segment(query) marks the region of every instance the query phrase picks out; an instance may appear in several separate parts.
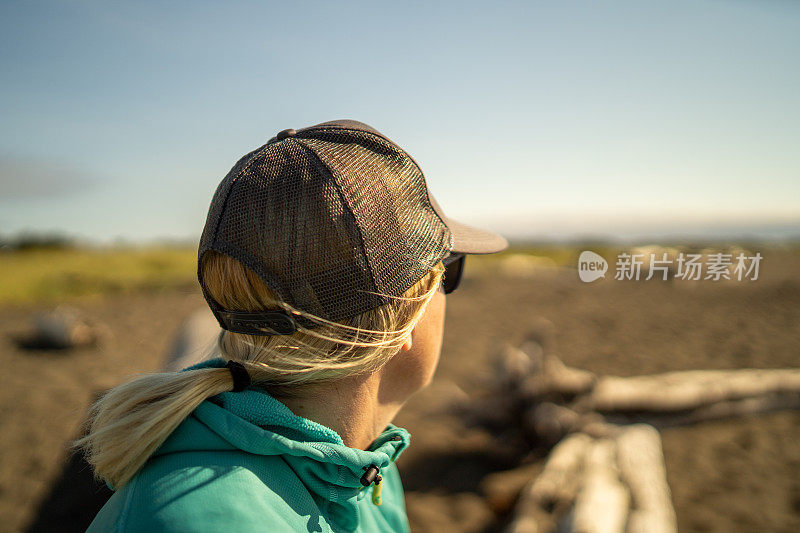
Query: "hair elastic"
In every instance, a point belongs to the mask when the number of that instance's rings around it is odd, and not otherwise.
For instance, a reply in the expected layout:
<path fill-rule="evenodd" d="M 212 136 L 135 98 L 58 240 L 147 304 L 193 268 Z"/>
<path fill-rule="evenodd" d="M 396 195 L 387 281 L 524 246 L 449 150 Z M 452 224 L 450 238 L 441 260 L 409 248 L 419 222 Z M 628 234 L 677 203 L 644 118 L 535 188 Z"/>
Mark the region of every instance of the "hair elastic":
<path fill-rule="evenodd" d="M 240 392 L 242 391 L 251 385 L 251 378 L 246 368 L 241 363 L 231 360 L 229 360 L 225 365 L 229 370 L 232 376 L 233 382 L 233 392 Z"/>

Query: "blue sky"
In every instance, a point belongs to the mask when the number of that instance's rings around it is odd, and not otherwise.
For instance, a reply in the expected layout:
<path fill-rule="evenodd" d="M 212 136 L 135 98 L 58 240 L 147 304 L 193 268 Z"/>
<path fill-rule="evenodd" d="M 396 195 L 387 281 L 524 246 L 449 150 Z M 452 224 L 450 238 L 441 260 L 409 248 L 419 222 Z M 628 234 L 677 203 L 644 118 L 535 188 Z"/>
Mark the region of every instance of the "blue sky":
<path fill-rule="evenodd" d="M 564 237 L 720 233 L 800 235 L 800 3 L 787 1 L 637 1 L 623 2 L 133 2 L 3 2 L 0 6 L 0 235 L 26 230 L 57 230 L 97 241 L 198 237 L 216 184 L 239 157 L 285 128 L 298 128 L 337 118 L 353 118 L 373 125 L 409 151 L 422 166 L 431 189 L 450 216 L 495 228 L 513 237 Z"/>

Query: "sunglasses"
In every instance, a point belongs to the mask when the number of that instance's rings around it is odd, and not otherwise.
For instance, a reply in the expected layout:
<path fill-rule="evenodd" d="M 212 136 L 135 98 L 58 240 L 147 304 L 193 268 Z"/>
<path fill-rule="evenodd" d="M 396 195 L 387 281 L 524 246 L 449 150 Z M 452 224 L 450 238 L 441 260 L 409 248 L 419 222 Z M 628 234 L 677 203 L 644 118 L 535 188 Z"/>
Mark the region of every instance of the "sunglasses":
<path fill-rule="evenodd" d="M 445 258 L 443 261 L 445 268 L 442 284 L 442 288 L 445 294 L 448 294 L 454 291 L 458 286 L 461 280 L 463 273 L 465 261 L 465 254 L 452 254 Z"/>

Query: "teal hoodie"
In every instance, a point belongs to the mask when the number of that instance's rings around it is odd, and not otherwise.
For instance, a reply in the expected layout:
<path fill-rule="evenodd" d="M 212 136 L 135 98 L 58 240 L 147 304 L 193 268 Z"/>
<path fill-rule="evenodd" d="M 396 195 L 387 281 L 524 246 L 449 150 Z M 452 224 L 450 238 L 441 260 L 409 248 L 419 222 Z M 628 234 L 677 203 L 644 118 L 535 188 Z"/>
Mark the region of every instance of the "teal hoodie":
<path fill-rule="evenodd" d="M 203 402 L 172 434 L 136 475 L 110 498 L 89 527 L 88 532 L 240 532 L 353 532 L 409 531 L 402 486 L 394 461 L 409 444 L 410 436 L 406 430 L 390 424 L 365 451 L 348 447 L 334 430 L 294 414 L 284 405 L 265 392 L 254 388 L 236 393 L 222 393 Z M 379 506 L 373 494 L 376 486 L 363 487 L 361 479 L 369 465 L 378 466 L 382 479 Z M 224 366 L 224 361 L 217 359 L 194 367 Z"/>

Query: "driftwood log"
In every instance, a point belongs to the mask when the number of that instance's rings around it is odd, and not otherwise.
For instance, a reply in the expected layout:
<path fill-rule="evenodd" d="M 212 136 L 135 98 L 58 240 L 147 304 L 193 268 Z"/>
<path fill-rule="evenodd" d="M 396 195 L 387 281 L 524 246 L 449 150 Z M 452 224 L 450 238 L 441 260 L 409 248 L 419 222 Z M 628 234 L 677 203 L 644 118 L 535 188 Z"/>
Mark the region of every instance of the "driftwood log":
<path fill-rule="evenodd" d="M 800 394 L 800 369 L 742 369 L 738 370 L 695 370 L 634 377 L 602 377 L 582 401 L 584 409 L 602 412 L 615 411 L 683 411 L 720 402 L 758 396 L 786 393 Z"/>
<path fill-rule="evenodd" d="M 677 529 L 676 517 L 672 504 L 670 491 L 666 477 L 666 471 L 660 435 L 652 426 L 637 424 L 628 427 L 621 431 L 616 439 L 617 449 L 617 462 L 621 478 L 630 490 L 632 508 L 627 520 L 627 533 L 675 533 Z"/>
<path fill-rule="evenodd" d="M 565 365 L 555 353 L 551 327 L 544 323 L 519 347 L 507 346 L 498 354 L 493 394 L 472 406 L 489 428 L 519 427 L 531 445 L 552 447 L 541 471 L 520 489 L 508 531 L 516 533 L 559 531 L 587 532 L 674 533 L 678 527 L 668 485 L 659 429 L 723 418 L 791 409 L 800 410 L 800 369 L 689 370 L 633 377 L 601 376 Z M 487 498 L 491 501 L 500 493 L 488 483 Z M 505 479 L 518 479 L 522 472 L 504 473 Z M 507 489 L 502 496 L 503 503 L 510 500 Z"/>
<path fill-rule="evenodd" d="M 786 392 L 784 393 L 769 393 L 765 395 L 728 401 L 724 401 L 702 406 L 695 409 L 673 413 L 665 412 L 608 414 L 603 418 L 608 424 L 624 424 L 644 422 L 660 429 L 671 427 L 689 425 L 709 421 L 734 417 L 760 414 L 785 410 L 800 410 L 800 393 L 794 392 Z"/>
<path fill-rule="evenodd" d="M 576 497 L 574 506 L 567 520 L 569 529 L 577 533 L 616 533 L 624 530 L 628 513 L 630 496 L 627 487 L 621 482 L 616 465 L 616 441 L 609 439 L 599 439 L 592 444 L 586 455 L 582 484 Z"/>
<path fill-rule="evenodd" d="M 593 441 L 588 435 L 577 433 L 566 438 L 553 449 L 539 475 L 531 480 L 523 489 L 519 497 L 513 521 L 508 528 L 509 533 L 532 533 L 554 529 L 555 523 L 549 513 L 555 509 L 567 510 L 576 496 L 579 486 L 579 474 L 583 468 L 586 454 Z"/>
<path fill-rule="evenodd" d="M 84 316 L 80 311 L 75 308 L 62 304 L 54 309 L 38 313 L 34 318 L 32 330 L 28 338 L 24 339 L 24 344 L 28 346 L 49 349 L 61 349 L 74 348 L 96 344 L 110 335 L 108 328 L 93 322 Z"/>
<path fill-rule="evenodd" d="M 775 410 L 800 408 L 800 368 L 776 369 L 691 370 L 630 377 L 608 376 L 597 377 L 593 373 L 564 365 L 555 354 L 546 352 L 536 341 L 528 341 L 518 348 L 507 347 L 499 364 L 495 398 L 513 399 L 521 404 L 525 426 L 535 434 L 554 443 L 568 432 L 581 430 L 588 425 L 606 422 L 613 424 L 649 423 L 657 427 L 680 425 L 727 417 L 761 413 Z"/>
<path fill-rule="evenodd" d="M 166 371 L 177 371 L 200 362 L 208 353 L 210 349 L 214 344 L 221 331 L 220 327 L 210 310 L 205 307 L 194 312 L 185 319 L 179 328 L 165 362 L 164 367 Z"/>
<path fill-rule="evenodd" d="M 586 434 L 576 433 L 571 435 L 554 447 L 545 464 L 541 473 L 525 490 L 524 497 L 530 503 L 546 509 L 551 509 L 560 505 L 567 505 L 574 499 L 578 489 L 577 474 L 582 470 L 586 454 L 592 444 L 592 439 Z"/>

